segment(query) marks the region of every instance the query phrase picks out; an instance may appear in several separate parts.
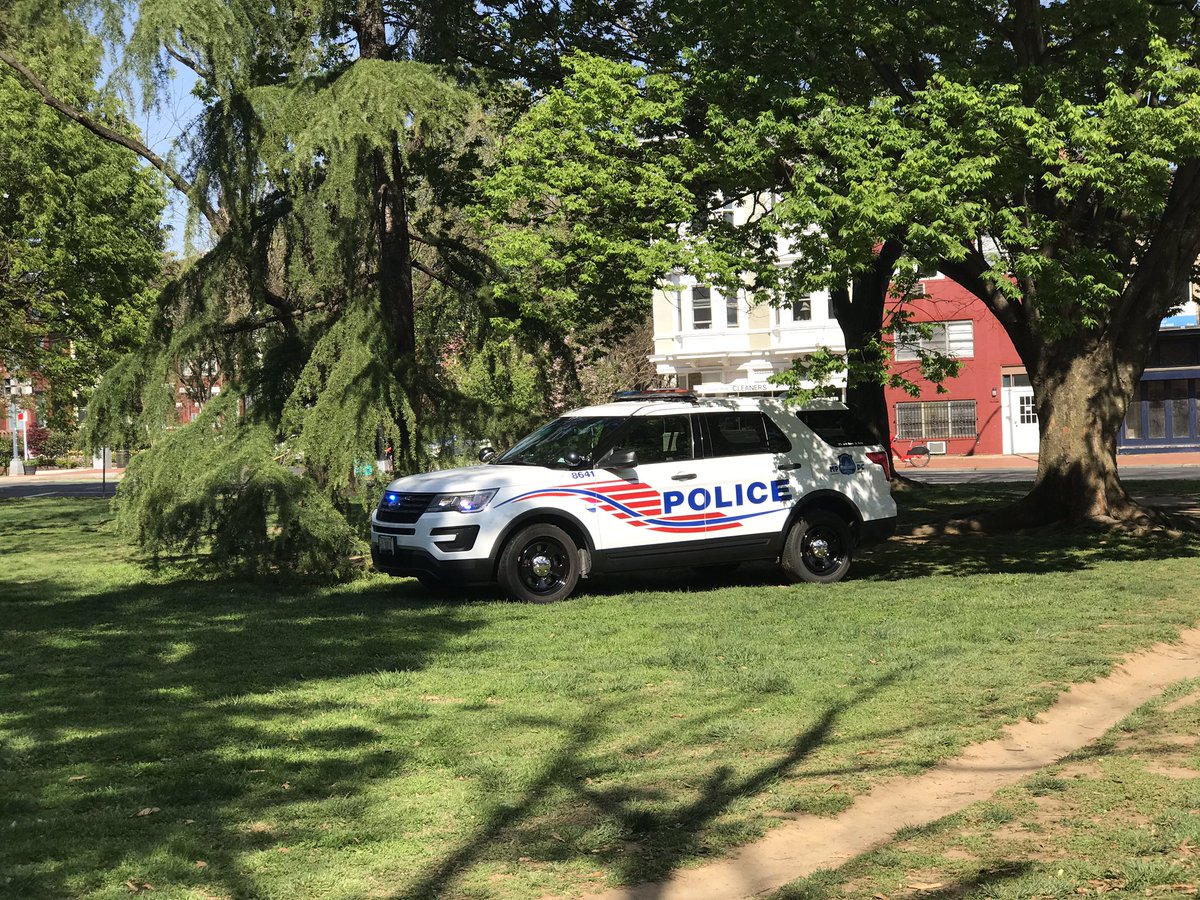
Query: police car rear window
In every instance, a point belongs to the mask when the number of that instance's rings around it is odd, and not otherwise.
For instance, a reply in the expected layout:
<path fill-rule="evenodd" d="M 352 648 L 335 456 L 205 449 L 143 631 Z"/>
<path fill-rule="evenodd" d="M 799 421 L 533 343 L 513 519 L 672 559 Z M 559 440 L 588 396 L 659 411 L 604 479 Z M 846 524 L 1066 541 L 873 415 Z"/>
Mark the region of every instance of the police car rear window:
<path fill-rule="evenodd" d="M 849 409 L 829 409 L 827 410 L 801 410 L 796 413 L 797 417 L 826 443 L 836 447 L 872 445 L 878 441 L 872 436 L 867 428 Z"/>
<path fill-rule="evenodd" d="M 713 457 L 748 455 L 766 453 L 785 453 L 791 449 L 791 442 L 770 418 L 759 412 L 735 412 L 707 413 L 701 416 L 707 427 L 709 455 Z"/>

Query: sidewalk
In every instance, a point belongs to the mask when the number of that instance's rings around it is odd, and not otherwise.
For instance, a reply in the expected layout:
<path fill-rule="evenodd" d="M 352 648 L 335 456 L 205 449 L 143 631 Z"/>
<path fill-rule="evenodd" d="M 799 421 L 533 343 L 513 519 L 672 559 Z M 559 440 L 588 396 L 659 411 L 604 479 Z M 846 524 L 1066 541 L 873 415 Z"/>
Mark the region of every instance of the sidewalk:
<path fill-rule="evenodd" d="M 72 481 L 99 481 L 104 480 L 117 481 L 123 474 L 125 469 L 111 467 L 107 469 L 91 468 L 44 469 L 39 467 L 37 474 L 12 477 L 13 481 L 37 483 L 36 482 L 61 480 Z M 0 478 L 8 478 L 7 469 L 0 469 Z"/>
<path fill-rule="evenodd" d="M 1039 458 L 1035 455 L 990 455 L 964 456 L 938 456 L 931 456 L 928 468 L 947 470 L 1024 469 L 1036 470 Z M 1143 467 L 1157 467 L 1200 466 L 1200 451 L 1132 454 L 1121 454 L 1117 456 L 1119 470 Z M 899 471 L 907 471 L 902 464 Z"/>

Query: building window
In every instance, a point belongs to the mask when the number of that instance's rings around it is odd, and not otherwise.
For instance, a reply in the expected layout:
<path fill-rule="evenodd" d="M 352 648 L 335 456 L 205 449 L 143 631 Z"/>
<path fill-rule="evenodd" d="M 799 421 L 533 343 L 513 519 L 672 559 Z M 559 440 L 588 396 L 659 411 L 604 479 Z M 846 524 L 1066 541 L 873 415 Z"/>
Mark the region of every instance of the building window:
<path fill-rule="evenodd" d="M 812 308 L 810 295 L 805 294 L 791 302 L 791 309 L 792 321 L 796 322 L 803 321 L 809 321 L 812 317 Z"/>
<path fill-rule="evenodd" d="M 976 400 L 964 401 L 940 401 L 901 403 L 896 404 L 896 424 L 898 437 L 902 439 L 930 439 L 977 438 Z"/>
<path fill-rule="evenodd" d="M 726 310 L 726 323 L 727 327 L 734 328 L 738 327 L 739 323 L 738 314 L 738 300 L 736 296 L 727 297 L 725 306 Z"/>
<path fill-rule="evenodd" d="M 836 321 L 837 317 L 834 299 L 831 292 L 827 302 L 827 316 L 830 321 Z"/>
<path fill-rule="evenodd" d="M 1131 401 L 1125 417 L 1125 437 L 1131 439 L 1139 439 L 1141 430 L 1141 419 L 1142 407 L 1140 385 L 1139 390 L 1135 392 L 1134 398 Z"/>
<path fill-rule="evenodd" d="M 1125 438 L 1137 440 L 1193 440 L 1200 431 L 1195 417 L 1200 410 L 1200 380 L 1188 379 L 1147 380 L 1140 382 L 1125 417 Z"/>
<path fill-rule="evenodd" d="M 1031 396 L 1019 396 L 1019 424 L 1026 425 L 1033 424 L 1037 424 L 1038 420 L 1037 414 L 1034 405 L 1034 398 Z"/>
<path fill-rule="evenodd" d="M 696 389 L 705 384 L 719 384 L 723 382 L 723 371 L 719 370 L 712 370 L 703 372 L 688 372 L 680 386 L 685 387 L 690 390 Z"/>
<path fill-rule="evenodd" d="M 927 323 L 933 327 L 928 338 L 911 328 L 906 331 L 898 330 L 895 336 L 895 360 L 900 361 L 908 361 L 920 359 L 920 351 L 940 353 L 957 358 L 973 357 L 973 322 L 969 320 L 938 323 Z"/>
<path fill-rule="evenodd" d="M 697 330 L 706 330 L 711 328 L 712 322 L 711 291 L 708 285 L 696 285 L 692 290 L 693 327 Z"/>

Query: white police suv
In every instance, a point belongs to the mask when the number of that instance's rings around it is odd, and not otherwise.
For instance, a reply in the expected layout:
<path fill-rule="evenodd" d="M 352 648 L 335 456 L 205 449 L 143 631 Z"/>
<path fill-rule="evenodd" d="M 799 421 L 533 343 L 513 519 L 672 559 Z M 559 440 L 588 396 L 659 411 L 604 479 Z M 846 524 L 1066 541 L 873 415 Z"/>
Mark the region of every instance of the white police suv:
<path fill-rule="evenodd" d="M 483 451 L 485 464 L 400 478 L 390 483 L 371 519 L 372 558 L 377 569 L 395 576 L 417 576 L 425 585 L 499 583 L 512 598 L 535 603 L 565 599 L 588 574 L 675 566 L 718 567 L 753 560 L 778 560 L 787 576 L 794 581 L 837 582 L 847 573 L 855 548 L 886 538 L 894 528 L 896 509 L 889 488 L 886 451 L 869 443 L 848 409 L 828 401 L 795 409 L 771 398 L 699 399 L 684 390 L 622 393 L 611 403 L 576 410 L 548 423 L 499 456 Z"/>

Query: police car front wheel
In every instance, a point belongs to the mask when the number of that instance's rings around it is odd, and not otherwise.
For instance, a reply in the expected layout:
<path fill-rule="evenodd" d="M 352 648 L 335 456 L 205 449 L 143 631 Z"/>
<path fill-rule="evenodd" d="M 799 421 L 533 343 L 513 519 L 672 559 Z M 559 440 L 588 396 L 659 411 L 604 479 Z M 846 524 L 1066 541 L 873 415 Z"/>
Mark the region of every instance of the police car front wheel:
<path fill-rule="evenodd" d="M 849 526 L 839 515 L 821 510 L 813 510 L 804 513 L 794 524 L 786 537 L 781 562 L 785 573 L 793 582 L 832 583 L 842 579 L 850 567 L 853 543 Z"/>
<path fill-rule="evenodd" d="M 549 524 L 534 524 L 521 529 L 508 541 L 501 555 L 497 574 L 500 584 L 510 597 L 523 602 L 546 603 L 559 601 L 569 596 L 577 585 L 580 574 L 580 564 L 578 548 L 570 536 L 559 527 Z"/>

